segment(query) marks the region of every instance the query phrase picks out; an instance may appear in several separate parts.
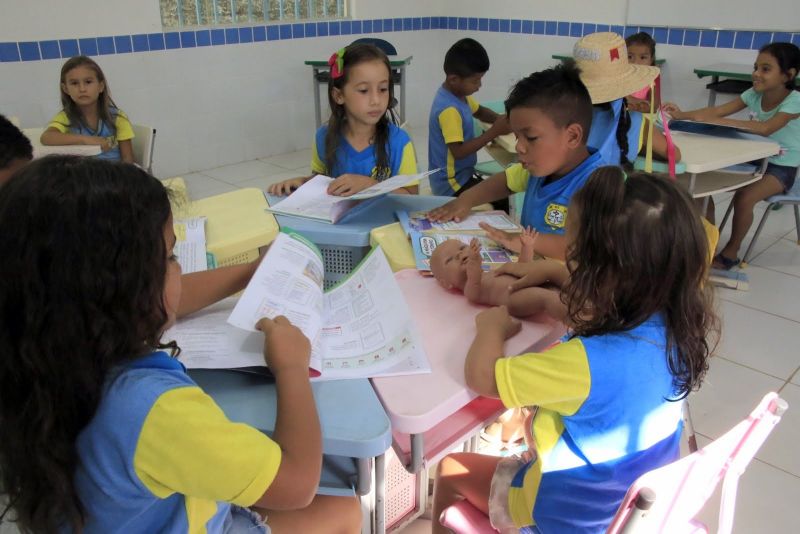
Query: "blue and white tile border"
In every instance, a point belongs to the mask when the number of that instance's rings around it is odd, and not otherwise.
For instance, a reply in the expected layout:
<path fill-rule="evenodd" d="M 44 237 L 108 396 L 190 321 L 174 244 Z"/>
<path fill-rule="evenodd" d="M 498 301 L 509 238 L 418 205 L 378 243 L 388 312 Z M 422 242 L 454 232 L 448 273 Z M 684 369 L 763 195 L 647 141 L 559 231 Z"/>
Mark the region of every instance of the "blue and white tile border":
<path fill-rule="evenodd" d="M 599 31 L 613 31 L 625 36 L 642 31 L 650 33 L 658 44 L 756 50 L 767 43 L 777 41 L 792 42 L 800 46 L 800 32 L 766 32 L 746 30 L 741 31 L 685 28 L 608 25 L 582 22 L 481 18 L 475 17 L 409 17 L 378 19 L 322 21 L 175 31 L 156 33 L 36 41 L 0 42 L 0 62 L 37 61 L 68 58 L 79 54 L 96 56 L 247 43 L 344 35 L 358 35 L 405 31 L 454 30 L 578 37 Z"/>

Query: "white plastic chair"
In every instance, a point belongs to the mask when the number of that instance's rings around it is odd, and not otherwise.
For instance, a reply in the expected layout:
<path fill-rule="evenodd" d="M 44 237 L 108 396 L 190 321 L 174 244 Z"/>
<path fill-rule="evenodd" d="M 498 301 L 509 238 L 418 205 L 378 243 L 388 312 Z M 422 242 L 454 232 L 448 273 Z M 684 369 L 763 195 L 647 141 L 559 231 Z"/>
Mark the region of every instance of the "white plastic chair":
<path fill-rule="evenodd" d="M 608 529 L 607 534 L 640 534 L 648 533 L 683 534 L 707 532 L 707 527 L 694 519 L 714 492 L 719 482 L 723 482 L 719 516 L 718 534 L 727 534 L 731 531 L 739 478 L 788 407 L 787 402 L 772 392 L 767 394 L 749 416 L 723 435 L 702 449 L 672 463 L 644 474 L 635 481 L 628 491 Z M 464 500 L 443 511 L 440 522 L 457 534 L 483 534 L 496 532 L 491 526 L 487 516 Z"/>
<path fill-rule="evenodd" d="M 771 212 L 777 207 L 783 205 L 793 205 L 796 227 L 797 244 L 800 245 L 800 169 L 798 169 L 793 188 L 785 194 L 772 196 L 765 199 L 769 204 L 762 217 L 746 251 L 742 258 L 741 265 L 745 266 L 754 248 L 756 242 Z M 732 200 L 719 227 L 721 232 L 734 208 Z"/>
<path fill-rule="evenodd" d="M 132 144 L 134 159 L 133 161 L 149 173 L 152 173 L 152 168 L 156 129 L 145 125 L 131 124 L 135 136 L 132 140 Z"/>

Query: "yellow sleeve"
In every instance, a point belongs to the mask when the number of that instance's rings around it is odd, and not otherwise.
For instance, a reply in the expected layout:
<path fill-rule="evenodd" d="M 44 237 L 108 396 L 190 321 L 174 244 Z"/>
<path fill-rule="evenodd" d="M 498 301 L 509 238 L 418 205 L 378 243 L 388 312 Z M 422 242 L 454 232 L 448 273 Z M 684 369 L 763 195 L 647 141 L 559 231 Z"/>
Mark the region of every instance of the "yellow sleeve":
<path fill-rule="evenodd" d="M 464 137 L 463 126 L 461 116 L 455 107 L 449 107 L 440 112 L 438 119 L 440 127 L 442 131 L 445 144 L 456 142 L 464 142 Z"/>
<path fill-rule="evenodd" d="M 708 244 L 708 256 L 709 266 L 713 261 L 713 260 L 720 235 L 719 230 L 716 226 L 710 223 L 706 218 L 701 216 L 701 220 Z"/>
<path fill-rule="evenodd" d="M 135 136 L 130 122 L 126 114 L 119 110 L 115 120 L 116 136 L 117 141 L 123 141 L 133 139 Z"/>
<path fill-rule="evenodd" d="M 262 496 L 276 476 L 281 459 L 281 451 L 278 445 L 264 434 L 244 424 L 230 422 L 213 400 L 198 387 L 188 386 L 170 390 L 160 396 L 151 409 L 141 430 L 134 457 L 134 468 L 142 483 L 156 496 L 164 498 L 174 493 L 215 501 L 229 502 L 242 506 L 251 506 Z"/>
<path fill-rule="evenodd" d="M 57 129 L 60 133 L 68 133 L 69 129 L 70 121 L 65 112 L 62 110 L 54 116 L 50 123 L 48 124 L 48 128 L 53 128 Z"/>
<path fill-rule="evenodd" d="M 467 96 L 466 99 L 468 105 L 469 105 L 470 109 L 473 114 L 479 109 L 480 105 L 478 101 L 471 96 Z"/>
<path fill-rule="evenodd" d="M 319 156 L 316 144 L 316 134 L 312 141 L 312 154 L 311 167 L 312 173 L 325 175 L 327 173 L 327 169 L 325 165 Z"/>
<path fill-rule="evenodd" d="M 588 359 L 582 343 L 577 337 L 541 353 L 531 353 L 498 360 L 495 365 L 495 377 L 500 397 L 506 407 L 541 406 L 568 416 L 574 414 L 590 394 L 591 380 Z"/>
<path fill-rule="evenodd" d="M 409 175 L 418 174 L 417 165 L 414 147 L 410 140 L 403 148 L 399 170 L 399 175 Z M 412 182 L 409 186 L 419 185 L 419 181 Z"/>
<path fill-rule="evenodd" d="M 505 170 L 507 186 L 511 191 L 518 192 L 524 192 L 527 188 L 528 180 L 530 176 L 527 170 L 519 162 L 506 168 Z"/>

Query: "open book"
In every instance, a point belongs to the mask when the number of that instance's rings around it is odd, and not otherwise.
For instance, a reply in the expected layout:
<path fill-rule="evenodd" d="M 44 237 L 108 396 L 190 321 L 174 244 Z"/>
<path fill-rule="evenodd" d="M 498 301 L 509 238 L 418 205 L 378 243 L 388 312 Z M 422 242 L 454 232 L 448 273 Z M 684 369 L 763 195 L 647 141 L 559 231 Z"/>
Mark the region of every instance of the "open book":
<path fill-rule="evenodd" d="M 425 234 L 412 231 L 409 235 L 417 269 L 425 276 L 431 276 L 430 259 L 436 247 L 443 242 L 449 239 L 454 239 L 469 245 L 473 238 L 478 239 L 481 247 L 480 252 L 483 270 L 489 270 L 505 263 L 517 261 L 518 256 L 488 237 L 476 235 L 462 234 Z"/>
<path fill-rule="evenodd" d="M 413 232 L 433 234 L 443 234 L 447 233 L 462 234 L 485 235 L 485 231 L 480 227 L 480 223 L 485 223 L 498 229 L 513 233 L 522 232 L 522 228 L 516 223 L 502 210 L 494 211 L 474 211 L 466 218 L 461 221 L 435 222 L 429 219 L 426 212 L 421 211 L 417 212 L 397 211 L 396 216 L 407 235 Z"/>
<path fill-rule="evenodd" d="M 430 171 L 415 175 L 400 175 L 389 178 L 348 197 L 334 196 L 327 193 L 328 186 L 335 179 L 322 175 L 316 175 L 301 186 L 286 198 L 266 209 L 274 213 L 316 219 L 326 222 L 335 223 L 342 221 L 346 214 L 352 216 L 380 197 L 400 188 L 416 182 L 435 171 Z"/>
<path fill-rule="evenodd" d="M 230 299 L 180 322 L 164 335 L 165 339 L 175 339 L 182 348 L 180 359 L 188 368 L 264 368 L 263 334 L 255 331 L 255 324 L 262 317 L 285 316 L 306 335 L 312 344 L 311 375 L 324 379 L 359 378 L 431 372 L 416 327 L 382 250 L 378 247 L 362 260 L 349 277 L 327 292 L 322 289 L 324 268 L 321 254 L 317 247 L 298 234 L 281 232 L 273 243 L 232 312 Z M 202 343 L 193 343 L 192 335 L 204 338 Z"/>

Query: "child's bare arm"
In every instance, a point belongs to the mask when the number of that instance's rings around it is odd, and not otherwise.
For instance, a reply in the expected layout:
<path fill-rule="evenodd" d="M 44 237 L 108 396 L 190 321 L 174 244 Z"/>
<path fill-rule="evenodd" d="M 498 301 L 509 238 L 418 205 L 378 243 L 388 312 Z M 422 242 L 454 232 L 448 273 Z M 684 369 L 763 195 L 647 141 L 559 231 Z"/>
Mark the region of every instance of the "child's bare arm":
<path fill-rule="evenodd" d="M 470 255 L 468 259 L 466 268 L 467 280 L 463 292 L 466 298 L 471 302 L 481 304 L 482 282 L 483 276 L 482 263 L 480 255 L 480 243 L 474 238 L 470 244 Z"/>
<path fill-rule="evenodd" d="M 538 234 L 536 230 L 530 227 L 524 228 L 520 236 L 521 248 L 519 256 L 519 261 L 524 263 L 533 261 L 535 253 L 535 245 Z"/>

